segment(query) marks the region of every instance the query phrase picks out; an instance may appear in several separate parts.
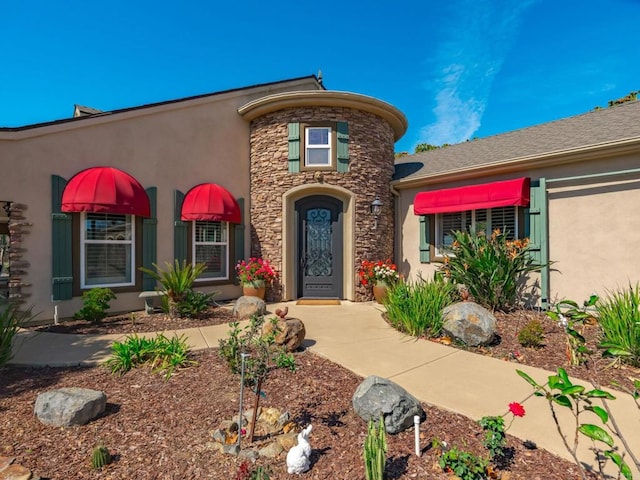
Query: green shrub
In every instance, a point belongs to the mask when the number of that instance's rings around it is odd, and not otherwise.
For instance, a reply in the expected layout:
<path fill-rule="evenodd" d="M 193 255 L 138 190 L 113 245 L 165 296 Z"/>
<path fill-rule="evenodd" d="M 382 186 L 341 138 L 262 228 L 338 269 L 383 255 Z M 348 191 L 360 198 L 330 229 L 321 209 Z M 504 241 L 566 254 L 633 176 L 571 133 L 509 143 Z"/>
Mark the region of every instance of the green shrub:
<path fill-rule="evenodd" d="M 106 312 L 110 307 L 110 301 L 116 298 L 115 294 L 108 288 L 102 288 L 96 287 L 82 293 L 83 303 L 83 308 L 74 314 L 74 319 L 82 319 L 94 323 L 98 323 L 107 316 Z"/>
<path fill-rule="evenodd" d="M 264 316 L 254 316 L 245 328 L 241 329 L 238 322 L 230 322 L 231 329 L 226 339 L 220 339 L 218 353 L 227 364 L 231 372 L 237 374 L 241 373 L 241 353 L 247 353 L 251 355 L 245 359 L 245 384 L 254 385 L 265 379 L 272 368 L 286 368 L 295 372 L 295 360 L 293 356 L 286 353 L 285 348 L 275 345 L 275 337 L 278 332 L 277 328 L 270 334 L 262 336 L 262 327 L 265 321 Z M 277 319 L 270 320 L 277 324 Z"/>
<path fill-rule="evenodd" d="M 541 322 L 537 319 L 533 319 L 526 324 L 518 334 L 518 341 L 523 347 L 540 348 L 544 340 L 544 329 Z"/>
<path fill-rule="evenodd" d="M 211 306 L 213 298 L 221 292 L 217 291 L 210 293 L 206 293 L 193 290 L 188 290 L 183 301 L 178 303 L 178 311 L 180 317 L 193 318 L 197 317 L 207 310 Z"/>
<path fill-rule="evenodd" d="M 32 307 L 25 311 L 20 311 L 18 305 L 10 302 L 5 304 L 0 304 L 0 368 L 4 366 L 12 357 L 12 343 L 21 325 L 35 317 L 31 313 Z"/>
<path fill-rule="evenodd" d="M 508 240 L 506 234 L 496 230 L 489 237 L 483 232 L 462 232 L 458 231 L 453 233 L 455 239 L 440 271 L 455 283 L 464 286 L 476 302 L 494 311 L 499 310 L 507 311 L 516 308 L 520 291 L 525 276 L 530 272 L 541 269 L 534 262 L 529 252 L 528 240 Z"/>
<path fill-rule="evenodd" d="M 185 260 L 181 263 L 176 259 L 173 264 L 165 261 L 166 270 L 161 270 L 157 264 L 153 264 L 155 271 L 142 267 L 139 269 L 144 273 L 148 274 L 161 284 L 162 288 L 166 293 L 168 305 L 168 312 L 171 318 L 178 318 L 180 315 L 179 307 L 185 300 L 192 290 L 193 283 L 206 269 L 206 264 L 196 264 L 195 266 Z"/>
<path fill-rule="evenodd" d="M 113 356 L 106 362 L 106 366 L 115 374 L 123 375 L 130 370 L 135 367 L 147 364 L 151 366 L 152 371 L 163 373 L 166 379 L 170 378 L 174 371 L 178 368 L 187 366 L 193 362 L 189 360 L 189 349 L 187 345 L 185 336 L 167 338 L 163 333 L 151 338 L 140 337 L 134 334 L 126 337 L 124 342 L 115 342 L 112 346 Z"/>
<path fill-rule="evenodd" d="M 436 337 L 440 334 L 442 327 L 442 318 L 441 313 L 444 308 L 454 302 L 457 298 L 457 291 L 455 286 L 449 282 L 438 280 L 429 282 L 420 278 L 414 282 L 400 282 L 390 287 L 388 294 L 384 302 L 390 324 L 395 328 L 410 335 L 418 337 L 424 335 L 431 337 Z"/>
<path fill-rule="evenodd" d="M 485 416 L 478 422 L 485 432 L 485 437 L 482 444 L 489 450 L 492 459 L 497 459 L 504 456 L 506 444 L 506 437 L 504 423 L 504 418 L 500 416 Z"/>
<path fill-rule="evenodd" d="M 596 302 L 596 307 L 602 332 L 602 340 L 600 347 L 605 349 L 603 354 L 618 357 L 621 361 L 640 368 L 640 284 L 636 284 L 635 288 L 630 285 L 627 290 L 610 292 L 607 297 Z"/>
<path fill-rule="evenodd" d="M 489 463 L 487 459 L 475 455 L 469 452 L 459 450 L 454 446 L 440 455 L 439 464 L 443 470 L 453 473 L 462 480 L 482 480 L 487 478 L 486 473 L 486 469 Z"/>

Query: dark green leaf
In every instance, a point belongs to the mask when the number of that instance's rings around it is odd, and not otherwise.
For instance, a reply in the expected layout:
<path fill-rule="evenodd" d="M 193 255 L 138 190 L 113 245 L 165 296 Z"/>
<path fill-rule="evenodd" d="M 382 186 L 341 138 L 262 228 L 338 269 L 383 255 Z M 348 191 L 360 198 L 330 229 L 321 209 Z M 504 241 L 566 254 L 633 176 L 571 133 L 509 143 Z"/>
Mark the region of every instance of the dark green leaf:
<path fill-rule="evenodd" d="M 561 389 L 562 393 L 565 395 L 573 395 L 578 394 L 584 392 L 585 388 L 583 386 L 579 385 L 573 385 Z"/>
<path fill-rule="evenodd" d="M 579 308 L 578 304 L 574 301 L 570 300 L 564 300 L 557 303 L 557 306 L 571 306 L 577 308 Z"/>
<path fill-rule="evenodd" d="M 621 474 L 628 480 L 632 480 L 632 473 L 630 468 L 623 459 L 620 455 L 611 450 L 608 450 L 603 452 L 605 456 L 609 458 L 617 465 L 619 469 Z"/>
<path fill-rule="evenodd" d="M 529 375 L 524 372 L 520 370 L 516 369 L 516 373 L 520 376 L 531 385 L 536 388 L 540 388 L 540 385 L 536 383 L 536 381 L 532 379 Z"/>
<path fill-rule="evenodd" d="M 590 406 L 585 409 L 591 411 L 596 414 L 600 418 L 602 422 L 606 424 L 609 418 L 607 411 L 603 408 L 598 406 Z"/>
<path fill-rule="evenodd" d="M 586 436 L 594 440 L 600 441 L 606 444 L 612 448 L 614 444 L 613 438 L 608 434 L 605 430 L 598 426 L 590 424 L 581 424 L 578 430 Z"/>
<path fill-rule="evenodd" d="M 567 373 L 566 372 L 563 368 L 558 368 L 557 373 L 558 371 L 558 375 L 567 386 L 571 386 L 572 384 Z"/>
<path fill-rule="evenodd" d="M 552 396 L 552 400 L 556 403 L 562 406 L 569 407 L 569 409 L 572 405 L 571 401 L 567 396 L 559 394 L 557 394 Z"/>
<path fill-rule="evenodd" d="M 548 380 L 549 388 L 554 389 L 558 388 L 562 388 L 564 384 L 560 378 L 556 375 L 552 375 L 554 376 L 549 376 Z"/>
<path fill-rule="evenodd" d="M 587 307 L 589 307 L 594 306 L 599 299 L 598 295 L 592 294 L 588 300 L 584 302 L 584 306 Z"/>
<path fill-rule="evenodd" d="M 585 396 L 592 398 L 604 398 L 610 400 L 615 400 L 616 397 L 611 394 L 608 392 L 598 389 L 594 389 L 585 393 Z"/>

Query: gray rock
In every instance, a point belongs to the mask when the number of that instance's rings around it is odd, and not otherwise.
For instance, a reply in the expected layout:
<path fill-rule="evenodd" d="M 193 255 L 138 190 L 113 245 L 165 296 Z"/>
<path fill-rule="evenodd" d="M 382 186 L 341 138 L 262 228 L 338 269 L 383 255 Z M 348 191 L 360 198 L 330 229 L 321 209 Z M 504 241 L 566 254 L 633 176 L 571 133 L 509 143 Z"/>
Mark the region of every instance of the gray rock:
<path fill-rule="evenodd" d="M 257 451 L 252 449 L 244 449 L 246 450 L 241 450 L 238 454 L 239 458 L 251 461 L 253 463 L 255 463 L 259 457 L 259 455 Z"/>
<path fill-rule="evenodd" d="M 249 319 L 256 315 L 264 315 L 266 312 L 266 305 L 265 301 L 257 297 L 251 296 L 242 296 L 237 299 L 232 312 L 238 319 L 242 320 Z"/>
<path fill-rule="evenodd" d="M 418 415 L 422 421 L 427 417 L 418 400 L 401 387 L 388 379 L 376 376 L 368 376 L 357 388 L 352 399 L 354 410 L 366 423 L 371 419 L 377 421 L 381 415 L 384 419 L 386 433 L 393 434 L 398 433 L 413 426 L 414 422 L 414 416 Z"/>
<path fill-rule="evenodd" d="M 39 394 L 36 400 L 34 410 L 35 414 L 40 421 L 48 425 L 59 426 L 84 425 L 104 412 L 106 407 L 106 394 L 103 392 L 89 389 L 70 387 L 50 391 Z"/>
<path fill-rule="evenodd" d="M 443 322 L 443 329 L 446 334 L 468 346 L 477 346 L 490 344 L 495 339 L 496 331 L 496 320 L 492 313 L 474 302 L 460 302 L 449 306 L 444 309 L 442 314 Z"/>

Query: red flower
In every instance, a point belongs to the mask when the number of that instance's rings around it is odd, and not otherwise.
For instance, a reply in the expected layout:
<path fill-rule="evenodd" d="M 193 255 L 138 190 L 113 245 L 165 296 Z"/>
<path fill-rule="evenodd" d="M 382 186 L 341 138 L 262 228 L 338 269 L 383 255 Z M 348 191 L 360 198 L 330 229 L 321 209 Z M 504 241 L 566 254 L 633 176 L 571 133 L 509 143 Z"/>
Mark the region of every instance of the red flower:
<path fill-rule="evenodd" d="M 515 416 L 522 417 L 525 415 L 525 411 L 524 407 L 520 404 L 516 402 L 514 402 L 509 404 L 509 409 L 511 413 Z"/>

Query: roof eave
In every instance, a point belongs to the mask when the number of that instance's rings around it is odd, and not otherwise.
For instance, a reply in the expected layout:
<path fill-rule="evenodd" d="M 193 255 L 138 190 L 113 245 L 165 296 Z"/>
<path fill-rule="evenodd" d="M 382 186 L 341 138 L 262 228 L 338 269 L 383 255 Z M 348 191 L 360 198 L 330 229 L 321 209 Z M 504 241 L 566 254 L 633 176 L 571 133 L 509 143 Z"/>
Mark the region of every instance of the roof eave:
<path fill-rule="evenodd" d="M 437 184 L 452 181 L 470 180 L 487 176 L 511 173 L 530 168 L 540 168 L 567 164 L 587 160 L 606 158 L 626 153 L 637 152 L 640 147 L 640 137 L 624 139 L 576 148 L 549 152 L 539 155 L 533 155 L 498 161 L 475 166 L 456 169 L 430 174 L 400 179 L 391 182 L 393 187 L 401 189 Z"/>

